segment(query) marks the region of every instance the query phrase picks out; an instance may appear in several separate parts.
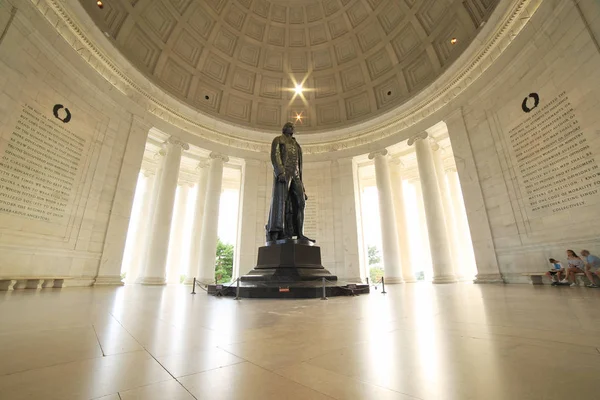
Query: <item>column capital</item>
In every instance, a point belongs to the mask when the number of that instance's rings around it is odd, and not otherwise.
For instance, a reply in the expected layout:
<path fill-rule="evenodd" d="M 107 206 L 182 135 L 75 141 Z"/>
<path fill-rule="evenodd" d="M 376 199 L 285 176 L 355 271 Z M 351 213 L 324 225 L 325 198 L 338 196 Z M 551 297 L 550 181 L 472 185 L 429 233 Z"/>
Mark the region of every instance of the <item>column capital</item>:
<path fill-rule="evenodd" d="M 371 160 L 377 157 L 383 157 L 387 155 L 388 154 L 388 150 L 384 148 L 384 149 L 379 150 L 372 152 L 368 155 L 368 158 Z"/>
<path fill-rule="evenodd" d="M 142 163 L 141 169 L 145 176 L 155 176 L 160 167 L 161 159 L 162 155 L 157 152 L 148 156 L 143 158 Z"/>
<path fill-rule="evenodd" d="M 193 187 L 196 182 L 190 179 L 192 177 L 187 176 L 187 174 L 184 176 L 181 172 L 178 181 L 178 186 L 191 188 L 192 187 Z"/>
<path fill-rule="evenodd" d="M 156 175 L 156 171 L 155 169 L 151 169 L 147 167 L 141 169 L 141 173 L 143 174 L 145 178 L 148 178 L 153 176 Z"/>
<path fill-rule="evenodd" d="M 428 137 L 430 145 L 433 151 L 439 151 L 443 153 L 443 149 L 439 144 L 437 140 L 430 135 Z"/>
<path fill-rule="evenodd" d="M 428 138 L 429 136 L 429 134 L 428 133 L 424 131 L 410 138 L 407 143 L 410 147 L 411 146 L 416 142 L 419 140 L 423 140 Z"/>
<path fill-rule="evenodd" d="M 398 156 L 391 156 L 389 161 L 390 163 L 391 164 L 400 168 L 402 168 L 405 166 L 400 157 Z"/>
<path fill-rule="evenodd" d="M 209 160 L 205 158 L 201 158 L 198 162 L 198 163 L 195 169 L 197 171 L 199 171 L 210 166 L 210 161 Z"/>
<path fill-rule="evenodd" d="M 182 141 L 182 140 L 175 136 L 174 136 L 169 137 L 165 142 L 165 144 L 178 145 L 184 150 L 189 150 L 189 148 L 190 148 L 188 143 Z"/>
<path fill-rule="evenodd" d="M 229 157 L 220 153 L 216 152 L 211 152 L 209 156 L 211 160 L 215 159 L 219 159 L 223 162 L 225 163 L 229 161 Z"/>

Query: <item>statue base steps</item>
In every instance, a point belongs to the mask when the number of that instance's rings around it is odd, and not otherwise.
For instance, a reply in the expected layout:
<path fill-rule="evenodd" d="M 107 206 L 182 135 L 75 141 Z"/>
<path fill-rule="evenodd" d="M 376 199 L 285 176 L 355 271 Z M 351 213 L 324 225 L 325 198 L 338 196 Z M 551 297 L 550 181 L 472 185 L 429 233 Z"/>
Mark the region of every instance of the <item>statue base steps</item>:
<path fill-rule="evenodd" d="M 369 285 L 336 282 L 338 278 L 322 266 L 320 247 L 307 240 L 300 240 L 286 239 L 266 243 L 267 245 L 259 248 L 257 266 L 246 275 L 241 277 L 239 295 L 245 298 L 322 298 L 323 278 L 325 278 L 326 296 L 356 295 L 365 293 L 369 293 Z M 208 294 L 228 296 L 236 296 L 236 283 L 225 285 L 208 285 Z"/>
<path fill-rule="evenodd" d="M 240 282 L 239 297 L 245 298 L 297 299 L 322 298 L 322 281 L 302 281 L 300 282 Z M 330 282 L 326 282 L 326 297 L 345 296 L 359 295 L 369 293 L 369 285 L 363 284 L 358 284 Z M 235 297 L 237 289 L 235 281 L 232 283 L 217 285 L 213 284 L 208 286 L 207 291 L 209 295 Z"/>

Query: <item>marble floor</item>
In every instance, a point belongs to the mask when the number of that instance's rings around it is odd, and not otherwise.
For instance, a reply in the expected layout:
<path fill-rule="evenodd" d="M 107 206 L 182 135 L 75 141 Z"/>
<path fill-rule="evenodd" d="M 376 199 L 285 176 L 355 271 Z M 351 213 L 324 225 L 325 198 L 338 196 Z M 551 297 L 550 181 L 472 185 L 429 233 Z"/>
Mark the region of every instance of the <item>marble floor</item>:
<path fill-rule="evenodd" d="M 600 399 L 600 289 L 520 285 L 418 284 L 387 286 L 388 293 L 319 300 L 235 300 L 189 294 L 189 286 L 147 287 L 138 286 L 31 290 L 0 292 L 0 399 L 100 399 L 104 400 L 275 399 L 486 399 Z"/>

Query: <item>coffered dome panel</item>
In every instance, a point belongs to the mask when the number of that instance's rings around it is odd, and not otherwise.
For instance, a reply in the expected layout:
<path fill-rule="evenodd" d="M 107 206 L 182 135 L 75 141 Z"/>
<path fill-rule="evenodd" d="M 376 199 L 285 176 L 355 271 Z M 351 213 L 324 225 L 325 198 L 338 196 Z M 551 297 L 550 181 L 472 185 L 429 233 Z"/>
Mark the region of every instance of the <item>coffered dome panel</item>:
<path fill-rule="evenodd" d="M 400 105 L 434 81 L 470 43 L 499 0 L 170 0 L 104 0 L 104 9 L 99 9 L 92 1 L 79 0 L 97 25 L 132 64 L 168 93 L 201 112 L 225 121 L 275 132 L 288 119 L 301 115 L 300 130 L 305 133 L 335 129 L 366 120 Z M 305 92 L 299 97 L 294 94 L 293 89 L 301 81 Z"/>

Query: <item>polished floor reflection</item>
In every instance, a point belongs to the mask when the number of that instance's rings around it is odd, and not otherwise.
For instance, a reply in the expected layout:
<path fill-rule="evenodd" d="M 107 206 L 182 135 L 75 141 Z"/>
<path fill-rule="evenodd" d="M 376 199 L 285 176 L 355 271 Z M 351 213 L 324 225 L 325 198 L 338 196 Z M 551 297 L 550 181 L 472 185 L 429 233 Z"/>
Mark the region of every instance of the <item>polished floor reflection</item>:
<path fill-rule="evenodd" d="M 30 399 L 177 400 L 198 399 L 486 399 L 600 399 L 600 289 L 518 285 L 432 285 L 423 283 L 389 286 L 385 295 L 375 291 L 369 295 L 321 300 L 235 300 L 189 294 L 189 287 L 175 286 L 162 287 L 74 288 L 56 290 L 0 292 L 0 400 Z"/>

